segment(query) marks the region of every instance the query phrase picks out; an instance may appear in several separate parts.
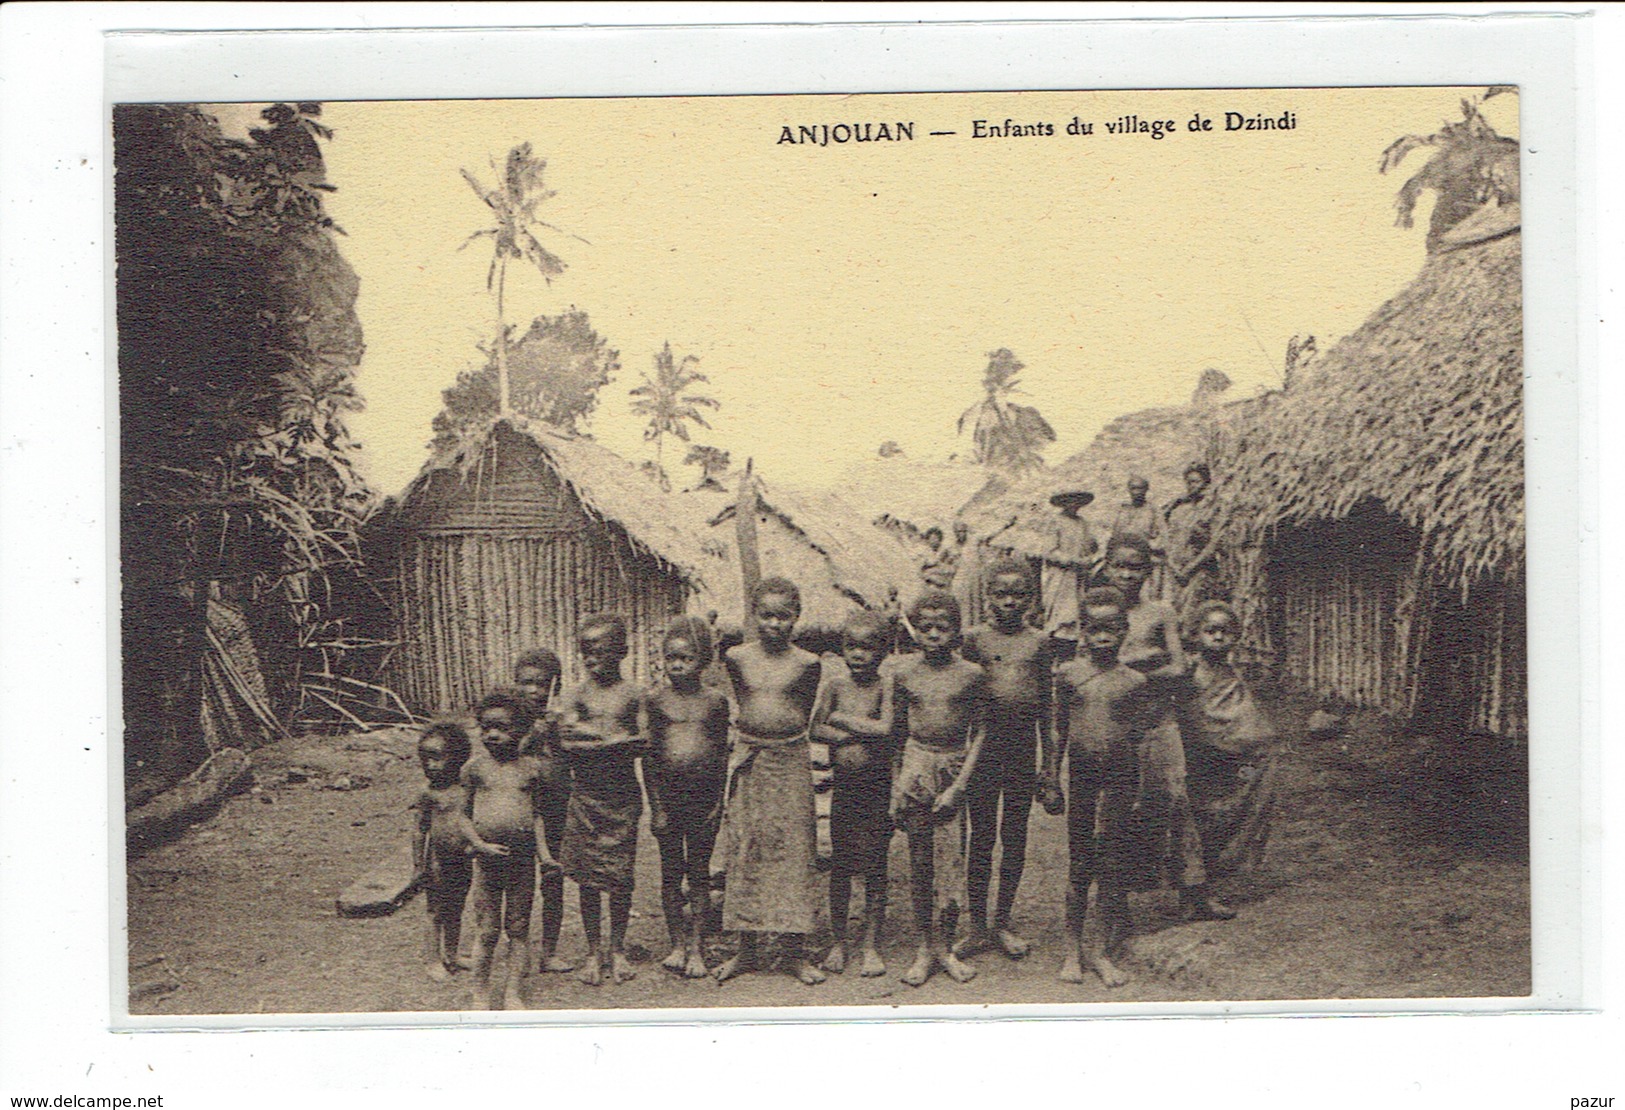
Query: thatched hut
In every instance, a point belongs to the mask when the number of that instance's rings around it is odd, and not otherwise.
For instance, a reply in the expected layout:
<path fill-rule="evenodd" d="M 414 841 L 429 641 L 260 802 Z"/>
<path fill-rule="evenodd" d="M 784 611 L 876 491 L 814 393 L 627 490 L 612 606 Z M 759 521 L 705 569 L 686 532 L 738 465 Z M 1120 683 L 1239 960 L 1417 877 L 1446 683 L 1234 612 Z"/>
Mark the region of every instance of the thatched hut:
<path fill-rule="evenodd" d="M 962 508 L 991 481 L 991 472 L 985 467 L 964 463 L 928 463 L 897 459 L 876 459 L 853 466 L 842 476 L 841 497 L 869 520 L 912 540 L 921 540 L 932 527 L 949 536 Z"/>
<path fill-rule="evenodd" d="M 783 575 L 798 584 L 804 607 L 799 625 L 801 636 L 831 638 L 854 608 L 883 608 L 895 597 L 907 601 L 918 580 L 919 557 L 896 535 L 873 524 L 836 494 L 793 490 L 760 481 L 756 533 L 763 576 Z M 726 634 L 740 631 L 744 617 L 733 492 L 701 488 L 672 496 L 702 553 L 689 610 L 697 615 L 717 614 L 717 624 Z"/>
<path fill-rule="evenodd" d="M 488 689 L 509 679 L 514 658 L 527 647 L 546 646 L 559 653 L 571 681 L 579 677 L 572 637 L 579 620 L 592 612 L 617 611 L 629 620 L 632 636 L 629 675 L 646 681 L 659 632 L 684 606 L 702 556 L 695 541 L 676 523 L 664 492 L 634 466 L 594 441 L 519 419 L 500 419 L 438 454 L 369 530 L 371 559 L 385 562 L 400 644 L 386 676 L 405 701 L 417 711 L 440 712 L 468 707 Z"/>
<path fill-rule="evenodd" d="M 1490 205 L 1440 238 L 1417 277 L 1315 365 L 1310 373 L 1221 435 L 1221 498 L 1230 510 L 1229 534 L 1260 555 L 1252 580 L 1238 586 L 1249 597 L 1266 599 L 1266 619 L 1258 629 L 1287 679 L 1318 696 L 1340 699 L 1459 731 L 1521 738 L 1527 734 L 1521 262 L 1518 207 Z"/>

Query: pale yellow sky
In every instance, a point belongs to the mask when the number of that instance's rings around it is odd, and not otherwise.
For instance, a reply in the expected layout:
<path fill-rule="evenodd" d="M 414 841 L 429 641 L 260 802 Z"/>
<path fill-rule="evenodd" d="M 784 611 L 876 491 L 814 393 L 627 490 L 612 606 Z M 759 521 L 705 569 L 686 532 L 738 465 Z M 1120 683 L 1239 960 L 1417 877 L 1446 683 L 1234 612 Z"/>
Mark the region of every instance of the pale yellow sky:
<path fill-rule="evenodd" d="M 1422 262 L 1426 206 L 1409 232 L 1393 226 L 1392 198 L 1404 177 L 1376 173 L 1379 154 L 1395 137 L 1459 118 L 1460 89 L 1413 89 L 1025 93 L 499 101 L 327 103 L 323 120 L 338 133 L 326 150 L 333 217 L 349 232 L 339 246 L 361 277 L 360 311 L 368 350 L 357 379 L 369 409 L 353 419 L 368 476 L 383 493 L 396 493 L 421 465 L 442 388 L 480 360 L 474 344 L 492 333 L 485 243 L 456 248 L 486 215 L 457 169 L 493 176 L 487 160 L 526 140 L 549 161 L 549 220 L 585 241 L 551 240 L 570 268 L 551 284 L 511 266 L 508 317 L 517 324 L 578 305 L 621 355 L 621 375 L 603 390 L 592 433 L 630 458 L 651 456 L 626 396 L 663 342 L 698 357 L 723 408 L 697 440 L 725 447 L 785 484 L 834 487 L 845 468 L 894 438 L 912 458 L 937 461 L 970 449 L 953 425 L 977 397 L 988 350 L 1010 346 L 1026 364 L 1023 388 L 1060 434 L 1046 456 L 1053 463 L 1084 447 L 1105 421 L 1131 410 L 1185 400 L 1204 366 L 1224 370 L 1239 396 L 1278 383 L 1286 339 L 1299 331 L 1318 335 L 1324 351 L 1413 276 Z M 782 125 L 902 120 L 915 122 L 913 142 L 808 146 L 776 143 Z M 1294 112 L 1296 130 L 1224 133 L 1224 112 L 1280 114 Z M 972 138 L 973 120 L 1053 123 L 1050 138 Z M 1126 114 L 1177 121 L 1171 137 L 1107 134 L 1104 123 Z M 1492 98 L 1483 110 L 1502 133 L 1516 135 L 1517 97 Z M 1214 131 L 1195 135 L 1185 125 L 1197 111 L 1214 119 Z M 1089 138 L 1064 134 L 1074 115 L 1096 124 Z"/>

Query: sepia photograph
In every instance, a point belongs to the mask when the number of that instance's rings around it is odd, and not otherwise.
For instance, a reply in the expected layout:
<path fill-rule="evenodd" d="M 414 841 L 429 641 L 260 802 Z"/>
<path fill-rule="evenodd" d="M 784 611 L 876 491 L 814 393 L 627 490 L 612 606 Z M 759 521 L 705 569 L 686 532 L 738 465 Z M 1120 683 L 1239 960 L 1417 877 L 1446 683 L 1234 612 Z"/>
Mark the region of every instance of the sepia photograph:
<path fill-rule="evenodd" d="M 122 869 L 127 1016 L 180 1023 L 189 1016 L 783 1009 L 1151 1004 L 1528 998 L 1533 992 L 1519 87 L 1419 86 L 112 104 L 118 660 L 125 860 Z"/>

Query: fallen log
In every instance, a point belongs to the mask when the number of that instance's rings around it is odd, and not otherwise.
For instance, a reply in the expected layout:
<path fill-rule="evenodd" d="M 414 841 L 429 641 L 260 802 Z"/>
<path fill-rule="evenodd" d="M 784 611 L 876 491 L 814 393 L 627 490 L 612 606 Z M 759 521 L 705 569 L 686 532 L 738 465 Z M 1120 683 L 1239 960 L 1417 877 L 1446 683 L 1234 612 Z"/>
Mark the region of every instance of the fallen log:
<path fill-rule="evenodd" d="M 134 851 L 150 848 L 174 836 L 188 825 L 213 813 L 232 795 L 253 781 L 249 761 L 241 749 L 227 748 L 214 753 L 192 774 L 127 814 L 126 829 L 127 848 Z"/>

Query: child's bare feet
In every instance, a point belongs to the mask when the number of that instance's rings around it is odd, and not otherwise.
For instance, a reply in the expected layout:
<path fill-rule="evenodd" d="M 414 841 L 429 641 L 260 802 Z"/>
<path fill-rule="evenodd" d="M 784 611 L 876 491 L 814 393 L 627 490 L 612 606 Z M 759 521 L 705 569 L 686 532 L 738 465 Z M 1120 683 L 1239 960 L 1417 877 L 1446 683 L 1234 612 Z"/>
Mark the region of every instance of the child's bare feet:
<path fill-rule="evenodd" d="M 684 974 L 689 954 L 682 943 L 675 944 L 669 953 L 661 962 L 661 966 L 666 969 L 680 974 Z"/>
<path fill-rule="evenodd" d="M 1019 960 L 1025 957 L 1031 951 L 1031 945 L 1027 940 L 1015 934 L 1006 927 L 1001 927 L 996 932 L 994 938 L 997 946 L 1008 959 Z"/>
<path fill-rule="evenodd" d="M 543 972 L 550 973 L 567 973 L 576 969 L 576 962 L 556 953 L 542 955 L 538 969 Z"/>
<path fill-rule="evenodd" d="M 589 953 L 577 973 L 578 980 L 586 985 L 597 986 L 602 985 L 604 979 L 602 962 L 598 953 Z"/>
<path fill-rule="evenodd" d="M 1089 959 L 1090 967 L 1108 988 L 1117 988 L 1128 982 L 1128 976 L 1119 968 L 1104 953 L 1092 953 Z"/>
<path fill-rule="evenodd" d="M 954 944 L 951 951 L 955 956 L 967 958 L 983 953 L 995 946 L 996 940 L 995 935 L 984 929 L 974 929 Z"/>
<path fill-rule="evenodd" d="M 844 945 L 840 942 L 836 942 L 825 956 L 821 964 L 823 970 L 836 974 L 840 974 L 844 972 L 846 965 L 846 955 Z"/>
<path fill-rule="evenodd" d="M 708 972 L 700 946 L 696 943 L 690 949 L 687 954 L 684 973 L 687 978 L 694 979 L 704 978 Z"/>
<path fill-rule="evenodd" d="M 427 975 L 432 981 L 443 983 L 451 980 L 451 970 L 443 963 L 439 961 L 431 961 L 426 966 Z"/>
<path fill-rule="evenodd" d="M 937 961 L 951 978 L 958 983 L 967 983 L 977 975 L 977 969 L 971 965 L 962 961 L 950 951 L 944 951 L 937 956 Z"/>
<path fill-rule="evenodd" d="M 805 985 L 816 985 L 826 981 L 826 975 L 805 958 L 795 960 L 790 970 L 791 974 L 800 982 Z"/>
<path fill-rule="evenodd" d="M 475 964 L 474 958 L 470 955 L 466 954 L 459 954 L 455 960 L 455 968 L 461 970 L 470 970 L 474 968 Z"/>
<path fill-rule="evenodd" d="M 636 971 L 625 953 L 621 951 L 614 951 L 610 957 L 610 968 L 613 981 L 618 984 L 629 982 L 636 977 Z"/>
<path fill-rule="evenodd" d="M 928 948 L 921 947 L 917 952 L 914 961 L 901 977 L 903 983 L 917 987 L 923 985 L 930 977 L 935 965 L 935 959 Z"/>
<path fill-rule="evenodd" d="M 1069 954 L 1065 959 L 1058 975 L 1060 981 L 1073 984 L 1081 984 L 1085 982 L 1080 958 L 1076 952 Z"/>
<path fill-rule="evenodd" d="M 886 966 L 878 950 L 871 944 L 866 944 L 862 951 L 860 972 L 861 976 L 869 978 L 883 976 L 886 971 Z"/>

